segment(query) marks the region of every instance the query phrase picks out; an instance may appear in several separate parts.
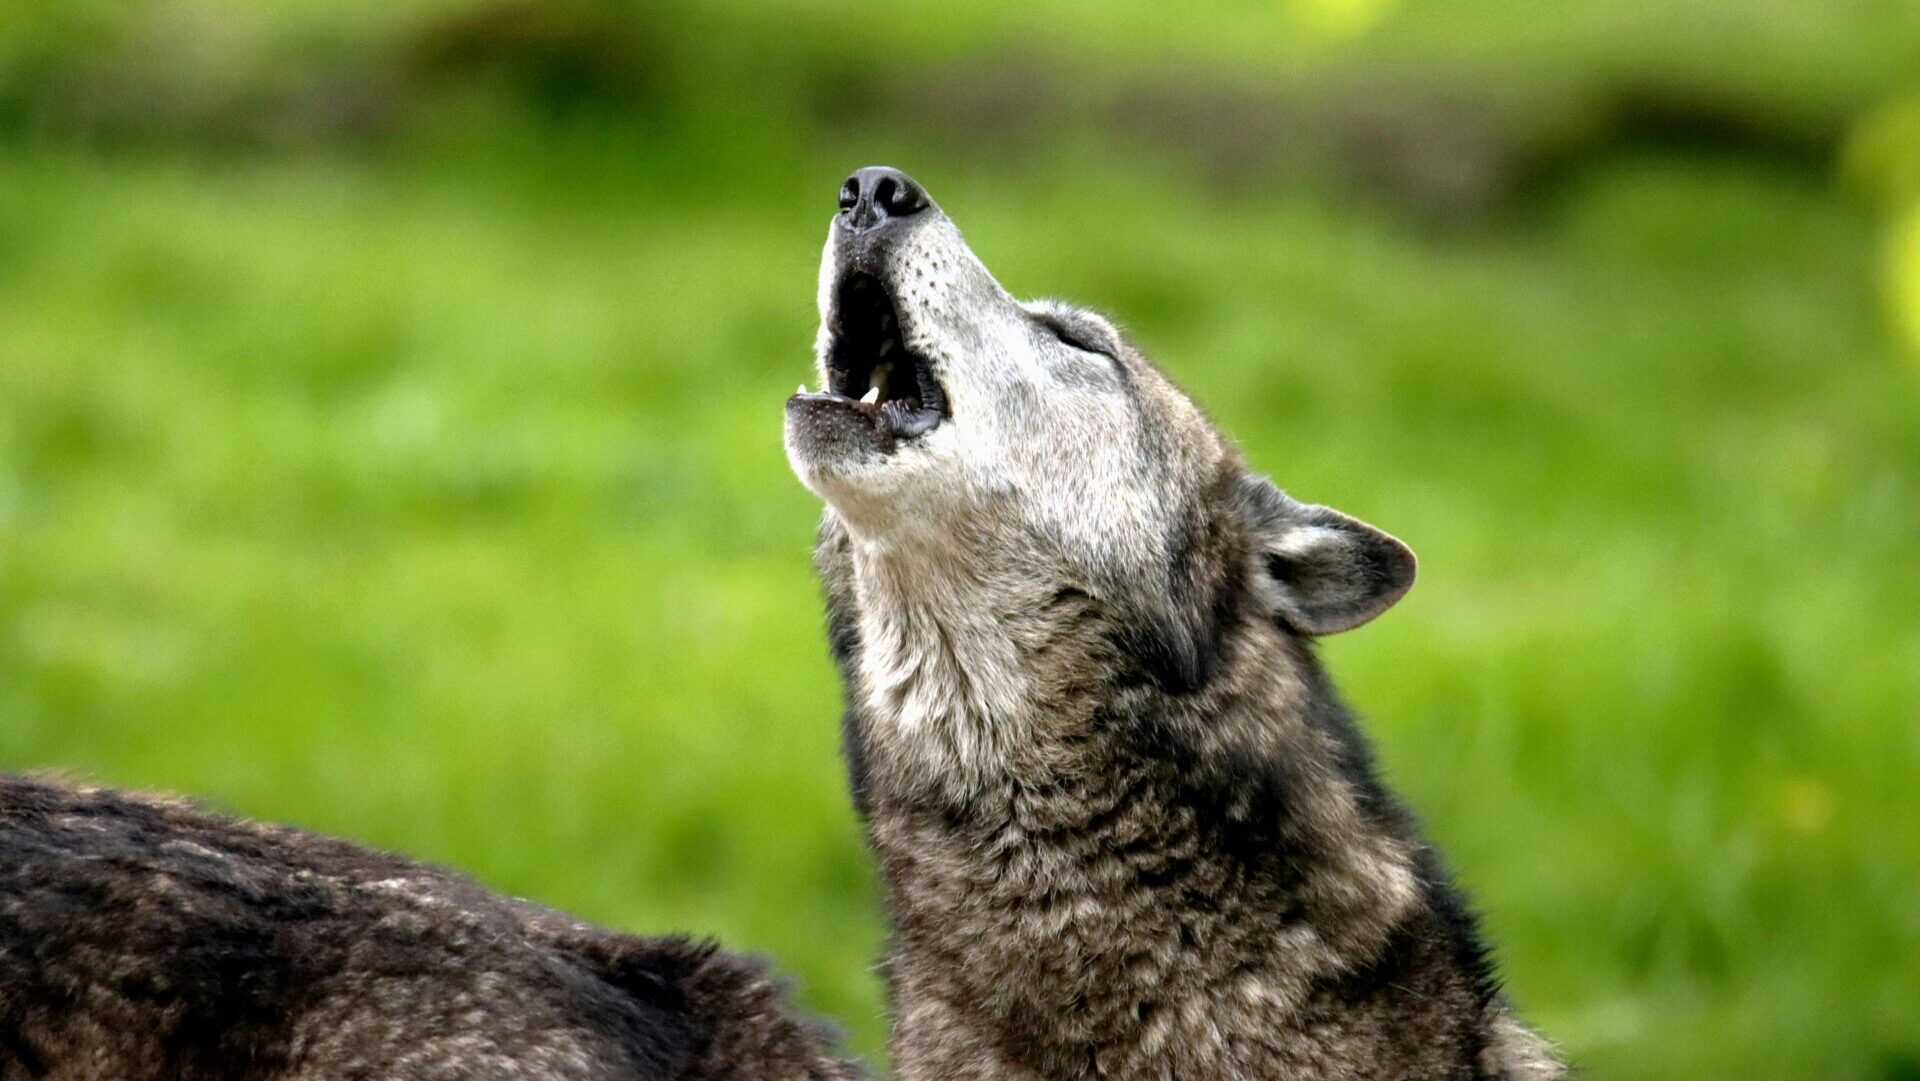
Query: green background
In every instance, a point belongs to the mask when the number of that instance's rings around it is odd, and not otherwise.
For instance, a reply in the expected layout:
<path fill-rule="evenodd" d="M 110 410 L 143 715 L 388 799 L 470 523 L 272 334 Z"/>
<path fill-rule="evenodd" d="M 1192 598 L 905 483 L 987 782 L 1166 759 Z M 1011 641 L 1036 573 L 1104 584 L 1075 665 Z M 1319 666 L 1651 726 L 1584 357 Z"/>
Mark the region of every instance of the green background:
<path fill-rule="evenodd" d="M 0 13 L 0 768 L 59 768 L 339 833 L 463 868 L 489 883 L 627 930 L 695 930 L 773 956 L 867 1053 L 881 1048 L 880 906 L 837 761 L 837 696 L 807 558 L 818 507 L 785 467 L 780 404 L 809 371 L 816 261 L 843 173 L 882 160 L 922 179 L 1016 294 L 1064 296 L 1110 310 L 1283 486 L 1391 529 L 1422 555 L 1421 584 L 1391 615 L 1325 650 L 1403 791 L 1481 904 L 1515 998 L 1593 1077 L 1920 1079 L 1920 41 L 1920 7 L 1867 0 L 1596 0 L 1560 11 L 1532 0 L 918 5 L 290 0 L 29 1 Z"/>

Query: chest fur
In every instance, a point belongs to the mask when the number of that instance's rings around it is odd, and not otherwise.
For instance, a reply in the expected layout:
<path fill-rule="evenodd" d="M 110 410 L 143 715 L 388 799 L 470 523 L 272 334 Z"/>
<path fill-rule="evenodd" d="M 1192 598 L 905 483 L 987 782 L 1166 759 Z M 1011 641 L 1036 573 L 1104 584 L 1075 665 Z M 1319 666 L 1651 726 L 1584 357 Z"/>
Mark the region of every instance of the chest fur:
<path fill-rule="evenodd" d="M 892 955 L 896 992 L 906 999 L 926 995 L 963 1009 L 1019 1047 L 1050 1048 L 1077 1062 L 1095 1048 L 1108 1055 L 1156 1054 L 1176 1045 L 1196 1054 L 1204 1044 L 1225 1047 L 1235 1030 L 1269 1028 L 1300 1004 L 1325 951 L 1314 929 L 1302 919 L 1287 874 L 1273 867 L 1255 868 L 1220 854 L 1216 827 L 1170 795 L 1176 778 L 1156 768 L 1109 765 L 1054 786 L 1005 791 L 991 813 L 958 823 L 947 813 L 908 810 L 876 816 L 873 833 L 891 896 L 896 938 Z"/>

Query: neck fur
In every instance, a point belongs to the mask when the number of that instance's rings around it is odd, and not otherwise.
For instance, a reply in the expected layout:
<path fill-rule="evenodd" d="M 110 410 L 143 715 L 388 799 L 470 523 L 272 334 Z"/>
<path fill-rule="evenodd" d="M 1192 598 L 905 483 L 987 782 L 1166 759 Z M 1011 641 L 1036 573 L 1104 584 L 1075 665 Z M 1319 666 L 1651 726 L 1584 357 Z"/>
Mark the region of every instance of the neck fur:
<path fill-rule="evenodd" d="M 1042 576 L 1013 574 L 970 552 L 964 538 L 949 538 L 937 549 L 874 545 L 852 540 L 853 588 L 862 650 L 854 673 L 856 695 L 873 725 L 869 734 L 899 780 L 916 789 L 931 787 L 965 799 L 1015 777 L 1043 776 L 1061 763 L 1061 738 L 1084 726 L 1093 709 L 1086 677 L 1100 665 L 1098 640 L 1074 622 L 1075 609 L 1090 600 L 1078 589 L 1036 589 L 1031 583 Z"/>

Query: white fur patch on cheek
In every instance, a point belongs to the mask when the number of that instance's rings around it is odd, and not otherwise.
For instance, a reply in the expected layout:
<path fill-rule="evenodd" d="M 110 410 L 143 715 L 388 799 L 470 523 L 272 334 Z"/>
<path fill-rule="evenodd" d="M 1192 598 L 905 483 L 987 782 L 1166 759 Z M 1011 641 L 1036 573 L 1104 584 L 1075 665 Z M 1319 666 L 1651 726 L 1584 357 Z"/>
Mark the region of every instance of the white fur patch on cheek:
<path fill-rule="evenodd" d="M 1048 404 L 1048 414 L 1025 420 L 1023 433 L 1008 440 L 1009 469 L 1018 474 L 1022 505 L 1038 529 L 1065 546 L 1079 564 L 1143 568 L 1160 562 L 1159 548 L 1171 527 L 1171 508 L 1138 459 L 1137 417 L 1119 392 L 1095 392 L 1082 389 Z"/>

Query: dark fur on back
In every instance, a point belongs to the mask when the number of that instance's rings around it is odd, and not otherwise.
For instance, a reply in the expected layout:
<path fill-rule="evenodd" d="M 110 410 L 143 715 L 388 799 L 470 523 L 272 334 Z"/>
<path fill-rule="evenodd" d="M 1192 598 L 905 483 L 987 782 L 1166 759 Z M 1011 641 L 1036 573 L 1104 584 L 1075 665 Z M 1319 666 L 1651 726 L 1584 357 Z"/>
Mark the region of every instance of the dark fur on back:
<path fill-rule="evenodd" d="M 120 1081 L 449 1081 L 488 1078 L 588 1081 L 771 1079 L 826 1081 L 857 1076 L 822 1026 L 795 1016 L 759 962 L 680 938 L 641 938 L 607 932 L 530 903 L 500 896 L 450 872 L 312 833 L 217 816 L 180 802 L 0 776 L 0 1078 Z"/>

